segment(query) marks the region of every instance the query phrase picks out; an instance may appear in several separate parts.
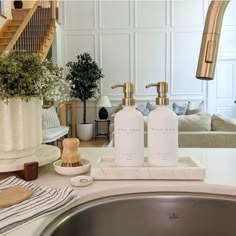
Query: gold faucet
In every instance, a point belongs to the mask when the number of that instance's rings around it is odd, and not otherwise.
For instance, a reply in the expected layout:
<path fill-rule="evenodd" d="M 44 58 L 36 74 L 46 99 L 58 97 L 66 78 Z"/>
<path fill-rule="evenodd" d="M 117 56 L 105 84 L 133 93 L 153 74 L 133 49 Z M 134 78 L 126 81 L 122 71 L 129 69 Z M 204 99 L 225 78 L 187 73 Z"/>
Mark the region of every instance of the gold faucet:
<path fill-rule="evenodd" d="M 212 80 L 214 79 L 215 67 L 216 63 L 219 44 L 220 34 L 221 32 L 222 22 L 225 10 L 230 0 L 212 0 L 210 4 L 208 9 L 203 33 L 202 40 L 199 57 L 198 61 L 198 65 L 196 74 L 196 78 L 203 80 Z"/>

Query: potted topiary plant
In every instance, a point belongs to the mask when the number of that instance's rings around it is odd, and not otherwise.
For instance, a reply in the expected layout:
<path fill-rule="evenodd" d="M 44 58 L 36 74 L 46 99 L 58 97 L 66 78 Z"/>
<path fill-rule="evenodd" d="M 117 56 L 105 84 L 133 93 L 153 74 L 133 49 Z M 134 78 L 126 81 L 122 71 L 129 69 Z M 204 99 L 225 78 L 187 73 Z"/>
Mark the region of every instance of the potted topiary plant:
<path fill-rule="evenodd" d="M 72 98 L 77 98 L 83 102 L 83 122 L 77 125 L 77 134 L 80 140 L 90 140 L 93 136 L 93 123 L 87 123 L 86 110 L 86 104 L 87 100 L 92 98 L 96 96 L 96 93 L 99 93 L 99 83 L 101 78 L 103 78 L 102 69 L 100 69 L 95 61 L 91 57 L 89 53 L 85 53 L 77 56 L 77 62 L 69 62 L 66 64 L 69 69 L 69 73 L 66 78 L 69 81 L 71 81 L 71 89 L 70 93 Z"/>
<path fill-rule="evenodd" d="M 0 159 L 19 158 L 31 155 L 41 143 L 42 136 L 41 131 L 42 127 L 41 120 L 42 99 L 53 101 L 60 99 L 64 87 L 70 87 L 68 82 L 64 81 L 62 69 L 57 66 L 54 66 L 52 62 L 48 61 L 41 62 L 40 58 L 38 56 L 20 51 L 12 51 L 7 54 L 0 57 L 0 128 L 1 132 L 0 139 Z"/>

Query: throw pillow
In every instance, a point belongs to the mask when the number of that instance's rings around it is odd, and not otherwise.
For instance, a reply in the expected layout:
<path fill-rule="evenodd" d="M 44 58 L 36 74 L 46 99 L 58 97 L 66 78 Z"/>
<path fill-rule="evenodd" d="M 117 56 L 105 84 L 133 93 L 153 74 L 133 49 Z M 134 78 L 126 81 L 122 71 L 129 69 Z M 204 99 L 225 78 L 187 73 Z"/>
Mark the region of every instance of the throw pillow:
<path fill-rule="evenodd" d="M 195 114 L 186 116 L 184 115 L 178 116 L 178 127 L 179 131 L 210 131 L 211 129 L 211 118 L 210 114 L 203 112 L 202 112 Z"/>
<path fill-rule="evenodd" d="M 157 106 L 148 102 L 146 105 L 146 109 L 147 108 L 149 112 L 155 110 Z"/>
<path fill-rule="evenodd" d="M 215 131 L 227 131 L 231 132 L 236 131 L 236 119 L 234 118 L 228 118 L 218 114 L 213 114 L 212 119 L 212 130 Z"/>
<path fill-rule="evenodd" d="M 173 105 L 173 111 L 178 115 L 186 115 L 189 104 L 189 102 L 185 103 L 178 103 L 174 102 Z"/>
<path fill-rule="evenodd" d="M 187 115 L 195 114 L 200 112 L 204 112 L 205 110 L 204 101 L 203 101 L 198 105 L 194 107 L 189 100 L 188 105 L 189 103 L 187 110 Z"/>
<path fill-rule="evenodd" d="M 136 108 L 137 110 L 141 112 L 144 116 L 147 116 L 149 112 L 148 108 L 143 104 L 139 104 Z"/>
<path fill-rule="evenodd" d="M 51 128 L 60 126 L 60 123 L 56 110 L 57 109 L 53 106 L 47 109 L 42 109 L 42 128 L 43 130 Z"/>

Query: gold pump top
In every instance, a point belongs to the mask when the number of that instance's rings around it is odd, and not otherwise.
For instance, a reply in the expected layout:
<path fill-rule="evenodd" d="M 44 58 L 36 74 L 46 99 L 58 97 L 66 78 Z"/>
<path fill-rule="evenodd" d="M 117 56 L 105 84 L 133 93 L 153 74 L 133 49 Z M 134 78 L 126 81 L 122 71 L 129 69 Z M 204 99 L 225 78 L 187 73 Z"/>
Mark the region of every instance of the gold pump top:
<path fill-rule="evenodd" d="M 169 103 L 169 98 L 167 97 L 168 89 L 168 83 L 166 82 L 159 82 L 156 84 L 150 84 L 146 86 L 146 88 L 153 87 L 157 87 L 157 91 L 158 95 L 156 98 L 156 104 L 159 105 L 168 105 Z"/>
<path fill-rule="evenodd" d="M 134 90 L 134 86 L 131 82 L 127 82 L 123 84 L 114 85 L 110 88 L 114 89 L 118 87 L 123 87 L 124 98 L 122 100 L 122 104 L 126 106 L 134 106 L 135 104 L 135 99 L 133 97 Z"/>

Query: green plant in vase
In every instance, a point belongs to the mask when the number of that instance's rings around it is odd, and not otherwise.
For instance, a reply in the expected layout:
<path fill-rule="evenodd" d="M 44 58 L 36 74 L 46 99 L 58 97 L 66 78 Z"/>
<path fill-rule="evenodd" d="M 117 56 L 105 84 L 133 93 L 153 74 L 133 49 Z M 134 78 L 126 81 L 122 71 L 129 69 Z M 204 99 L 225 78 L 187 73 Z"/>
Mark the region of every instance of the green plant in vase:
<path fill-rule="evenodd" d="M 19 158 L 31 155 L 41 143 L 42 133 L 41 115 L 42 100 L 54 101 L 63 100 L 69 97 L 64 91 L 66 89 L 70 89 L 70 83 L 64 79 L 62 68 L 58 67 L 48 60 L 41 62 L 41 59 L 36 55 L 26 53 L 22 51 L 12 51 L 4 55 L 0 56 L 0 127 L 2 134 L 0 137 L 0 159 Z"/>

